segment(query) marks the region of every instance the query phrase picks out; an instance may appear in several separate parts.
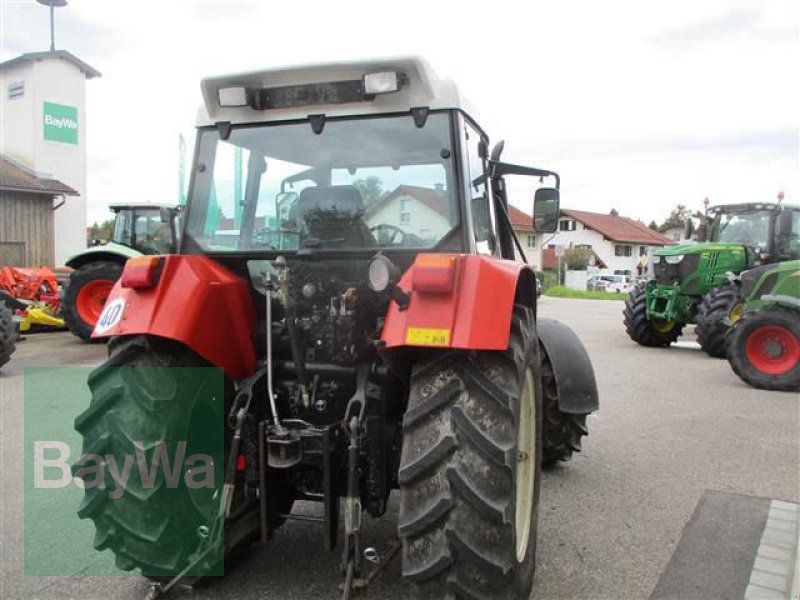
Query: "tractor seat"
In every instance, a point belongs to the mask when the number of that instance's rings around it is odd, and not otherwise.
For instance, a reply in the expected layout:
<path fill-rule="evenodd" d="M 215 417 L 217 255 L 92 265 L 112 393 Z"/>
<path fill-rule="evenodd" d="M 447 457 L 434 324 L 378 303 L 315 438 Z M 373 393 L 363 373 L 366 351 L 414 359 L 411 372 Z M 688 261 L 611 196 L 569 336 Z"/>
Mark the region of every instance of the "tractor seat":
<path fill-rule="evenodd" d="M 345 247 L 372 247 L 376 245 L 374 238 L 361 218 L 364 208 L 364 202 L 358 189 L 350 185 L 340 185 L 325 187 L 310 187 L 302 190 L 297 200 L 294 218 L 299 222 L 305 223 L 308 238 L 316 238 L 322 243 L 328 242 Z"/>
<path fill-rule="evenodd" d="M 302 190 L 297 201 L 297 218 L 307 221 L 310 219 L 315 220 L 327 220 L 354 219 L 360 216 L 364 208 L 364 202 L 358 189 L 349 185 L 340 185 L 327 187 L 310 187 Z"/>

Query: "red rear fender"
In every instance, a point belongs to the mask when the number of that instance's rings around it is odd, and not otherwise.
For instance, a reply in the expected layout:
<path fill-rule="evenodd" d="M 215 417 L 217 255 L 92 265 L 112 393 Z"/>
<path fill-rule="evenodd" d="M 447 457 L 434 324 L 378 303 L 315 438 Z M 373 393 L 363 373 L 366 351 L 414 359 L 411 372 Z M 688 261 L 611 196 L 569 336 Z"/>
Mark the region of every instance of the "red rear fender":
<path fill-rule="evenodd" d="M 125 275 L 117 282 L 108 299 L 92 337 L 144 334 L 150 334 L 178 341 L 190 348 L 235 379 L 246 377 L 254 372 L 256 360 L 252 339 L 257 320 L 247 282 L 207 257 L 190 255 L 170 255 L 157 258 L 164 262 L 155 272 L 157 279 L 152 287 L 122 288 Z"/>
<path fill-rule="evenodd" d="M 503 350 L 507 348 L 513 308 L 522 271 L 527 268 L 524 264 L 490 257 L 467 255 L 420 254 L 413 265 L 403 276 L 398 285 L 410 298 L 408 308 L 402 311 L 394 301 L 388 310 L 382 336 L 387 348 L 406 346 L 446 347 L 466 349 Z M 533 287 L 526 296 L 532 297 Z M 452 276 L 452 285 L 446 280 Z"/>

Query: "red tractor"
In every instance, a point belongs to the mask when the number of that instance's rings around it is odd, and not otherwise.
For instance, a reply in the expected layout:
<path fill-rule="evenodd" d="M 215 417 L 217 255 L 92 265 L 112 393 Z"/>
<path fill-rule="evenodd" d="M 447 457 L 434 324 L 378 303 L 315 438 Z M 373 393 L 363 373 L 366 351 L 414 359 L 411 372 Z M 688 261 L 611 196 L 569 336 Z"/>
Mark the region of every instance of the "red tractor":
<path fill-rule="evenodd" d="M 266 542 L 277 527 L 294 518 L 319 521 L 322 541 L 332 550 L 340 544 L 345 598 L 362 578 L 361 512 L 383 516 L 392 490 L 400 490 L 398 534 L 402 544 L 402 572 L 417 597 L 527 598 L 533 582 L 541 466 L 570 459 L 587 433 L 586 416 L 599 408 L 594 372 L 582 343 L 566 325 L 538 317 L 534 271 L 515 257 L 524 254 L 511 226 L 504 178 L 514 175 L 555 181 L 553 187 L 536 189 L 533 220 L 538 231 L 553 231 L 557 225 L 559 176 L 550 171 L 505 163 L 469 113 L 452 81 L 440 79 L 418 58 L 287 68 L 203 80 L 203 102 L 179 254 L 129 259 L 96 325 L 94 336 L 111 336 L 108 362 L 90 375 L 91 405 L 75 422 L 87 453 L 114 457 L 118 463 L 138 452 L 154 462 L 162 439 L 183 440 L 186 457 L 208 446 L 211 433 L 199 425 L 210 416 L 223 429 L 224 461 L 213 489 L 188 485 L 172 490 L 168 474 L 130 479 L 119 495 L 88 483 L 80 515 L 95 522 L 97 549 L 111 548 L 121 569 L 138 569 L 155 580 L 153 594 L 168 590 L 184 577 L 201 575 L 257 538 Z M 216 367 L 225 381 L 216 389 L 189 367 Z M 321 508 L 318 518 L 293 512 L 295 500 L 317 501 Z M 344 540 L 337 541 L 339 515 L 344 519 Z M 237 189 L 236 168 L 244 170 L 243 189 Z"/>

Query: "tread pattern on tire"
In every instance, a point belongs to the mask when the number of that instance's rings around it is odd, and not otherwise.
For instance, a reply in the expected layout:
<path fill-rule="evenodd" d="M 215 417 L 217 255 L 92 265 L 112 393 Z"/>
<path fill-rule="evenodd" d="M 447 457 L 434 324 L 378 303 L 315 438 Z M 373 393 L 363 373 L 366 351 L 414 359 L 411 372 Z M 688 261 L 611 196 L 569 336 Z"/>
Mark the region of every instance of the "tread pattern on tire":
<path fill-rule="evenodd" d="M 13 314 L 10 308 L 8 308 L 4 302 L 0 301 L 0 367 L 7 363 L 16 349 L 16 326 L 13 320 Z"/>
<path fill-rule="evenodd" d="M 98 261 L 85 264 L 75 271 L 71 276 L 65 292 L 63 304 L 63 311 L 65 322 L 70 332 L 86 342 L 93 342 L 91 335 L 95 326 L 86 322 L 78 314 L 76 302 L 78 293 L 83 285 L 89 282 L 101 279 L 115 282 L 121 275 L 123 268 L 121 264 L 109 261 Z"/>
<path fill-rule="evenodd" d="M 588 435 L 588 429 L 586 425 L 587 414 L 572 414 L 562 412 L 559 408 L 557 383 L 552 365 L 544 347 L 540 345 L 542 388 L 542 404 L 543 420 L 542 443 L 542 466 L 549 467 L 560 461 L 569 461 L 574 453 L 581 451 L 581 443 L 582 437 Z"/>
<path fill-rule="evenodd" d="M 415 594 L 421 598 L 444 598 L 497 599 L 517 597 L 517 563 L 514 551 L 514 476 L 516 465 L 516 402 L 527 365 L 538 361 L 538 343 L 535 338 L 531 311 L 517 306 L 509 349 L 505 352 L 466 352 L 452 351 L 422 361 L 414 367 L 408 409 L 403 425 L 404 439 L 399 477 L 401 490 L 399 531 L 403 544 L 403 576 L 412 582 Z"/>
<path fill-rule="evenodd" d="M 160 440 L 181 440 L 189 421 L 189 408 L 174 399 L 176 388 L 182 388 L 181 399 L 187 390 L 196 398 L 204 383 L 195 369 L 159 369 L 159 385 L 142 385 L 133 374 L 136 367 L 195 367 L 207 365 L 185 348 L 165 346 L 166 341 L 144 336 L 132 336 L 112 340 L 109 360 L 89 376 L 89 386 L 92 392 L 91 404 L 75 421 L 75 428 L 83 437 L 83 454 L 114 455 L 120 465 L 123 456 L 134 453 L 133 440 L 142 441 L 147 449 Z M 185 566 L 196 545 L 187 544 L 186 530 L 193 531 L 204 522 L 192 505 L 183 485 L 174 490 L 166 486 L 162 469 L 158 468 L 154 487 L 145 490 L 134 465 L 124 493 L 117 499 L 109 498 L 110 478 L 106 465 L 106 488 L 86 487 L 84 500 L 78 511 L 79 517 L 92 519 L 96 527 L 94 546 L 99 550 L 110 548 L 116 556 L 116 564 L 120 569 L 131 570 L 137 567 L 150 576 L 172 575 Z M 112 367 L 134 367 L 128 370 Z M 72 470 L 77 474 L 77 464 Z M 150 454 L 146 451 L 149 465 Z"/>
<path fill-rule="evenodd" d="M 626 301 L 624 311 L 624 323 L 626 331 L 632 340 L 643 346 L 650 347 L 667 347 L 680 337 L 684 325 L 677 322 L 669 332 L 660 332 L 654 326 L 651 320 L 647 318 L 645 286 L 639 285 L 630 292 L 629 297 Z"/>
<path fill-rule="evenodd" d="M 784 391 L 800 391 L 800 363 L 787 373 L 780 375 L 766 374 L 756 368 L 748 359 L 746 351 L 747 338 L 754 331 L 763 325 L 772 324 L 779 324 L 790 330 L 800 341 L 800 311 L 786 307 L 776 306 L 770 306 L 753 311 L 746 311 L 739 320 L 735 322 L 729 333 L 726 342 L 726 352 L 729 363 L 732 369 L 742 380 L 756 388 L 769 390 Z"/>
<path fill-rule="evenodd" d="M 710 356 L 717 358 L 725 358 L 725 338 L 729 328 L 725 321 L 736 298 L 736 292 L 733 286 L 720 286 L 710 290 L 702 299 L 698 307 L 696 315 L 696 328 L 697 340 L 703 350 Z"/>

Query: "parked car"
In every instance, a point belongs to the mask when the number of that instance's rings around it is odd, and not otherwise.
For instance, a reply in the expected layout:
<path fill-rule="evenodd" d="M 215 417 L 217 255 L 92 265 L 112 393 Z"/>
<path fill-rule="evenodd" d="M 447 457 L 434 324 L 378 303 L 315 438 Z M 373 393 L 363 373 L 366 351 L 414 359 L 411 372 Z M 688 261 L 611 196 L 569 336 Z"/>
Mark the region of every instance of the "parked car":
<path fill-rule="evenodd" d="M 587 281 L 587 290 L 627 293 L 635 286 L 630 276 L 626 275 L 604 274 L 591 276 Z"/>

